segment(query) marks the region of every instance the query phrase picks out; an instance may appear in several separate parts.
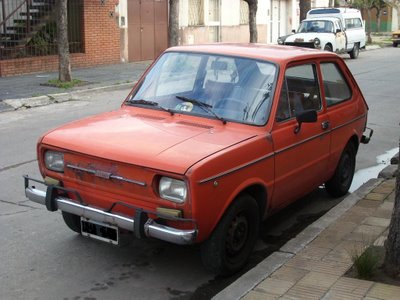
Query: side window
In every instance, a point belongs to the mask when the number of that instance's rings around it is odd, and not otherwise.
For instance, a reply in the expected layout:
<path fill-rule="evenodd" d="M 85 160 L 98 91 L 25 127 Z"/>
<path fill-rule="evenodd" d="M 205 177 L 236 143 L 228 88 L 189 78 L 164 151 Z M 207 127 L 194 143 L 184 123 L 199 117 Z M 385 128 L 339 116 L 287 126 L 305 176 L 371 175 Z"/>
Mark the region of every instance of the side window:
<path fill-rule="evenodd" d="M 335 63 L 321 63 L 321 69 L 325 94 L 326 102 L 328 107 L 342 102 L 351 98 L 351 91 L 348 84 L 345 79 L 345 78 Z"/>
<path fill-rule="evenodd" d="M 277 111 L 276 120 L 281 121 L 295 117 L 296 112 L 309 109 L 320 110 L 322 106 L 319 87 L 315 65 L 313 64 L 307 64 L 289 68 L 286 70 L 285 77 L 285 81 L 282 88 Z"/>
<path fill-rule="evenodd" d="M 345 22 L 346 29 L 360 28 L 364 27 L 362 25 L 362 22 L 360 18 L 347 18 L 346 17 Z"/>

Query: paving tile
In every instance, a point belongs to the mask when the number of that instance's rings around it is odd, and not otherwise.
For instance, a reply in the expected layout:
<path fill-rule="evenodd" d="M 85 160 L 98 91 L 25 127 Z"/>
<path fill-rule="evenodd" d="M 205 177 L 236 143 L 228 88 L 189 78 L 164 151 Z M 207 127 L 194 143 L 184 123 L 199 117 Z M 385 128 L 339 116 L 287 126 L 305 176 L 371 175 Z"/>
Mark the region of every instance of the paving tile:
<path fill-rule="evenodd" d="M 328 230 L 337 231 L 342 233 L 343 232 L 345 233 L 353 230 L 359 225 L 358 222 L 350 221 L 344 221 L 342 220 L 335 223 L 328 227 Z"/>
<path fill-rule="evenodd" d="M 370 192 L 372 193 L 367 194 L 365 197 L 366 200 L 378 201 L 382 201 L 389 195 L 385 193 L 376 193 Z"/>
<path fill-rule="evenodd" d="M 387 185 L 385 186 L 379 185 L 381 186 L 379 186 L 372 190 L 373 193 L 377 193 L 388 194 L 392 193 L 394 189 L 395 188 Z"/>
<path fill-rule="evenodd" d="M 395 199 L 395 192 L 392 192 L 388 197 L 386 200 L 387 202 L 394 203 Z"/>
<path fill-rule="evenodd" d="M 306 258 L 316 260 L 320 260 L 325 256 L 332 250 L 329 248 L 318 247 L 314 245 L 309 245 L 296 255 Z"/>
<path fill-rule="evenodd" d="M 312 271 L 306 275 L 297 283 L 298 285 L 311 287 L 320 288 L 327 290 L 340 278 L 340 275 L 336 275 L 317 272 Z"/>
<path fill-rule="evenodd" d="M 368 297 L 372 297 L 381 299 L 390 300 L 398 300 L 400 297 L 400 287 L 386 284 L 378 283 L 374 283 L 372 287 L 367 294 Z"/>
<path fill-rule="evenodd" d="M 323 261 L 334 261 L 346 263 L 352 263 L 352 261 L 351 257 L 352 257 L 354 253 L 358 253 L 363 250 L 366 246 L 364 242 L 360 241 L 351 241 L 345 240 L 341 242 L 323 258 Z"/>
<path fill-rule="evenodd" d="M 385 229 L 385 227 L 374 226 L 366 225 L 361 225 L 358 227 L 352 232 L 346 235 L 343 239 L 343 240 L 347 240 L 358 241 L 363 242 L 367 244 L 372 244 Z"/>
<path fill-rule="evenodd" d="M 307 267 L 312 271 L 329 274 L 336 275 L 343 275 L 352 265 L 351 261 L 347 263 L 334 261 L 309 261 L 309 263 Z"/>
<path fill-rule="evenodd" d="M 343 277 L 342 277 L 332 286 L 331 290 L 334 291 L 338 292 L 338 291 L 349 294 L 362 297 L 365 296 L 374 283 L 374 282 L 370 281 L 353 278 Z"/>
<path fill-rule="evenodd" d="M 362 296 L 352 295 L 354 294 L 344 292 L 342 291 L 335 291 L 331 290 L 321 299 L 326 300 L 360 300 L 365 298 Z"/>
<path fill-rule="evenodd" d="M 329 236 L 322 236 L 320 235 L 312 241 L 308 246 L 324 248 L 331 249 L 335 248 L 337 244 L 337 241 L 335 240 L 330 239 Z"/>
<path fill-rule="evenodd" d="M 276 278 L 272 278 L 270 277 L 261 282 L 255 289 L 257 291 L 269 294 L 278 295 L 282 295 L 288 291 L 295 283 L 295 282 L 288 281 L 282 280 Z"/>
<path fill-rule="evenodd" d="M 305 276 L 309 271 L 303 269 L 291 267 L 284 265 L 272 274 L 271 277 L 274 278 L 291 282 L 295 283 Z"/>
<path fill-rule="evenodd" d="M 384 246 L 384 244 L 387 238 L 387 236 L 379 236 L 375 241 L 373 244 L 375 246 Z"/>
<path fill-rule="evenodd" d="M 362 224 L 363 225 L 359 225 L 353 232 L 368 235 L 379 235 L 387 228 L 385 227 L 380 226 L 372 225 L 374 226 L 370 225 Z"/>
<path fill-rule="evenodd" d="M 251 291 L 243 297 L 242 296 L 241 300 L 274 300 L 279 298 L 279 296 L 270 294 L 263 293 L 258 291 L 253 290 Z"/>
<path fill-rule="evenodd" d="M 395 178 L 387 180 L 386 180 L 381 183 L 380 186 L 385 187 L 390 187 L 394 189 L 395 188 L 395 184 L 396 184 Z"/>
<path fill-rule="evenodd" d="M 364 221 L 363 224 L 367 225 L 376 226 L 384 227 L 388 227 L 390 223 L 390 219 L 374 217 L 372 215 L 371 217 L 367 217 Z"/>
<path fill-rule="evenodd" d="M 281 299 L 298 299 L 309 300 L 320 299 L 326 294 L 327 290 L 326 288 L 312 286 L 312 287 L 308 286 L 304 286 L 297 284 L 291 288 Z"/>

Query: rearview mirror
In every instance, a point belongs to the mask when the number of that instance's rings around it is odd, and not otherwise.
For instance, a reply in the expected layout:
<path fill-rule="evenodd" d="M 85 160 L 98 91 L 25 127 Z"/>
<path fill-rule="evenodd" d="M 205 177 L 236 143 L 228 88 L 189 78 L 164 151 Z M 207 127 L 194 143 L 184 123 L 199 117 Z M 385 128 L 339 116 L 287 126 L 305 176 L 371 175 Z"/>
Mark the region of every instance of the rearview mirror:
<path fill-rule="evenodd" d="M 296 134 L 300 131 L 302 123 L 312 123 L 317 121 L 317 114 L 316 110 L 312 109 L 310 110 L 304 110 L 297 112 L 296 113 L 296 119 L 298 123 L 299 124 L 295 127 L 294 132 Z"/>

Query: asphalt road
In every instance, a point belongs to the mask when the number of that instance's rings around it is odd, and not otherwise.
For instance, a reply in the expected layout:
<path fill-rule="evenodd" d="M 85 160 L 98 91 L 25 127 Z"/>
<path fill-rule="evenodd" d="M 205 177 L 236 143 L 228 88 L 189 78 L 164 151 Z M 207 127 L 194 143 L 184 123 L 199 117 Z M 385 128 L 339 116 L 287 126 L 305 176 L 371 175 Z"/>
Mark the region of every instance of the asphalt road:
<path fill-rule="evenodd" d="M 195 247 L 181 247 L 154 240 L 136 240 L 122 247 L 115 247 L 81 237 L 75 234 L 65 226 L 59 212 L 49 214 L 44 207 L 27 201 L 23 191 L 22 174 L 28 174 L 39 177 L 35 150 L 37 138 L 46 131 L 61 124 L 92 114 L 117 108 L 128 91 L 123 90 L 111 92 L 100 92 L 75 101 L 43 107 L 0 114 L 0 192 L 0 294 L 1 299 L 207 299 L 235 278 L 217 279 L 204 271 L 199 258 L 199 249 Z M 397 147 L 399 135 L 398 73 L 400 69 L 400 49 L 386 48 L 361 53 L 358 60 L 346 59 L 370 106 L 369 125 L 376 131 L 370 144 L 361 146 L 357 162 L 357 169 L 375 166 L 377 156 Z M 339 201 L 328 197 L 323 190 L 317 190 L 264 224 L 257 248 L 252 257 L 250 267 L 256 263 Z"/>

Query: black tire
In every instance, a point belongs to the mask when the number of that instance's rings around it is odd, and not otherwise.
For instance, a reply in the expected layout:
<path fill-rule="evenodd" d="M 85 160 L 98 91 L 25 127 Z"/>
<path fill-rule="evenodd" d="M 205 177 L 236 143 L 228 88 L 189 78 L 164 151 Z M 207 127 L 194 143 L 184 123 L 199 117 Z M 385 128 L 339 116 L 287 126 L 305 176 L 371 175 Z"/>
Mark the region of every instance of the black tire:
<path fill-rule="evenodd" d="M 326 51 L 333 52 L 332 46 L 328 44 L 326 46 L 325 44 L 324 50 Z"/>
<path fill-rule="evenodd" d="M 76 215 L 66 212 L 62 211 L 62 215 L 65 223 L 71 230 L 80 234 L 81 232 L 81 226 L 80 217 Z"/>
<path fill-rule="evenodd" d="M 398 43 L 393 42 L 393 47 L 397 47 L 398 45 Z"/>
<path fill-rule="evenodd" d="M 345 148 L 341 156 L 337 166 L 334 174 L 332 178 L 328 181 L 325 184 L 326 189 L 329 194 L 335 197 L 339 197 L 345 195 L 348 191 L 351 185 L 353 178 L 355 169 L 356 155 L 356 150 L 354 144 L 350 141 Z"/>
<path fill-rule="evenodd" d="M 349 52 L 351 60 L 352 59 L 356 59 L 358 57 L 359 53 L 359 44 L 357 43 L 355 43 L 353 48 L 351 52 Z"/>
<path fill-rule="evenodd" d="M 209 271 L 216 274 L 224 276 L 228 276 L 240 270 L 246 263 L 253 249 L 258 237 L 260 222 L 260 217 L 259 208 L 254 198 L 246 194 L 238 197 L 227 210 L 209 239 L 202 244 L 201 249 L 201 256 L 204 267 Z"/>

